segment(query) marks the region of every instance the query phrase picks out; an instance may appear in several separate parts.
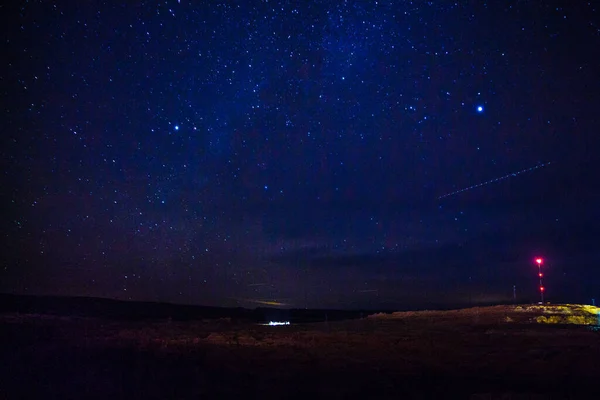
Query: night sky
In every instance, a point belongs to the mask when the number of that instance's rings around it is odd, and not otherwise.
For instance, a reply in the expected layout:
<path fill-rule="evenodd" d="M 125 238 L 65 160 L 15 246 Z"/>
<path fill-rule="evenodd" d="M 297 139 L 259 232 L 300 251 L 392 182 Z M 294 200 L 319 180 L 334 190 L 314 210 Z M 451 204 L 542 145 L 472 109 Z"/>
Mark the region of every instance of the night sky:
<path fill-rule="evenodd" d="M 600 301 L 600 168 L 600 5 L 593 1 L 268 1 L 222 2 L 181 0 L 159 2 L 23 1 L 1 6 L 2 176 L 2 246 L 0 292 L 88 296 L 136 300 L 251 307 L 269 303 L 292 307 L 345 308 L 411 308 L 512 301 L 514 284 L 520 301 L 538 301 L 536 256 L 544 256 L 547 300 L 578 302 Z"/>

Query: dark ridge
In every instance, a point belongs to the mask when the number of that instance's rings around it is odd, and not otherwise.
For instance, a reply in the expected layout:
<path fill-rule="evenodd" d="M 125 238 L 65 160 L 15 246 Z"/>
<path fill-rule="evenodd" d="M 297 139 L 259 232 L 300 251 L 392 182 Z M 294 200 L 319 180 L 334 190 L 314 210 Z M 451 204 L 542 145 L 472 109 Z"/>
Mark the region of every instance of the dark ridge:
<path fill-rule="evenodd" d="M 147 320 L 168 319 L 179 321 L 190 321 L 194 320 L 228 318 L 235 322 L 260 323 L 271 321 L 289 321 L 293 323 L 304 323 L 354 319 L 363 317 L 376 312 L 392 312 L 388 310 L 345 310 L 281 309 L 261 307 L 256 309 L 215 307 L 166 303 L 125 301 L 112 299 L 83 297 L 41 296 L 7 294 L 0 294 L 0 313 L 4 314 L 11 313 L 36 314 L 78 317 L 106 318 L 116 320 L 139 321 Z"/>

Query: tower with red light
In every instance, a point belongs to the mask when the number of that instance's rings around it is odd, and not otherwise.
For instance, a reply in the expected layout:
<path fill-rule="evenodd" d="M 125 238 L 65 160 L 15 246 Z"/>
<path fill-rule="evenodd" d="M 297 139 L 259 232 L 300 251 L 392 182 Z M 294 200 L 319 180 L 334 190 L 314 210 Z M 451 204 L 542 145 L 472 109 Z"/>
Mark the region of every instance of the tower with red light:
<path fill-rule="evenodd" d="M 543 305 L 544 301 L 544 293 L 545 289 L 543 285 L 543 275 L 541 271 L 541 265 L 543 264 L 543 260 L 540 256 L 535 259 L 535 263 L 537 264 L 538 268 L 539 286 L 541 302 Z"/>

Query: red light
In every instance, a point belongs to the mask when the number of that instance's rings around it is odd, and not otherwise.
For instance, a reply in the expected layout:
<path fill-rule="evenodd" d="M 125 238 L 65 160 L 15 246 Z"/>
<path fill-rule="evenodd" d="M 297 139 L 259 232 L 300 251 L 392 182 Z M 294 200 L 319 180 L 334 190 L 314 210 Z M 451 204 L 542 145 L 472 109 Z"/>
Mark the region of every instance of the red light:
<path fill-rule="evenodd" d="M 544 292 L 543 291 L 546 289 L 544 287 L 540 287 L 540 291 Z"/>
<path fill-rule="evenodd" d="M 542 258 L 538 258 L 534 261 L 538 264 L 542 264 L 543 261 Z"/>
<path fill-rule="evenodd" d="M 539 277 L 542 277 L 544 275 L 541 273 L 539 273 Z"/>

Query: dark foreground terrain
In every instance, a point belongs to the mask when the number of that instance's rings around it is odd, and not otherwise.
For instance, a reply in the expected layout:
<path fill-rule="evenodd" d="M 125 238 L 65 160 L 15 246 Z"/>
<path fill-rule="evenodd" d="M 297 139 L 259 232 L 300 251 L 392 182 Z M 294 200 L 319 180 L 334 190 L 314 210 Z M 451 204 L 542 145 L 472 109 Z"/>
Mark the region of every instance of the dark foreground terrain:
<path fill-rule="evenodd" d="M 169 320 L 129 321 L 82 317 L 13 313 L 0 314 L 0 399 L 34 398 L 45 399 L 214 399 L 279 398 L 283 399 L 404 398 L 526 399 L 572 398 L 599 398 L 600 356 L 600 334 L 594 326 L 596 319 L 595 311 L 576 306 L 534 307 L 497 306 L 454 311 L 381 314 L 355 320 L 274 326 L 267 326 L 227 319 L 218 319 L 174 322 Z"/>

